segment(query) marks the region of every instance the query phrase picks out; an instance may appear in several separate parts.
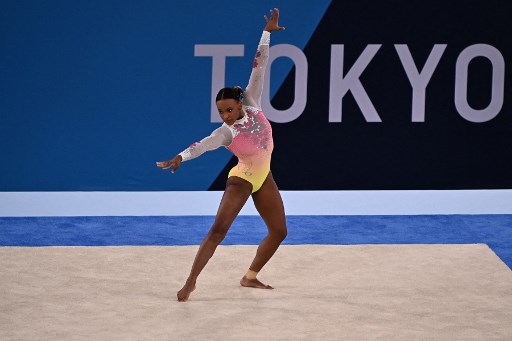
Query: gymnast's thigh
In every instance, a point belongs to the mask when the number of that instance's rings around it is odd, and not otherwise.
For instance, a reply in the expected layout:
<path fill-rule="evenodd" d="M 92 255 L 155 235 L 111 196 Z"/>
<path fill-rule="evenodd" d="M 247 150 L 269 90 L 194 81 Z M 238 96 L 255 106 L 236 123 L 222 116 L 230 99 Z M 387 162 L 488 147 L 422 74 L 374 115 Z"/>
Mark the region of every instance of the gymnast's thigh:
<path fill-rule="evenodd" d="M 267 177 L 260 189 L 252 194 L 252 197 L 256 208 L 270 230 L 286 233 L 286 222 L 284 206 L 279 190 L 275 182 L 271 172 L 269 172 Z"/>
<path fill-rule="evenodd" d="M 229 177 L 225 189 L 215 220 L 214 227 L 219 230 L 223 230 L 227 231 L 251 194 L 252 190 L 252 186 L 243 179 L 236 177 Z"/>

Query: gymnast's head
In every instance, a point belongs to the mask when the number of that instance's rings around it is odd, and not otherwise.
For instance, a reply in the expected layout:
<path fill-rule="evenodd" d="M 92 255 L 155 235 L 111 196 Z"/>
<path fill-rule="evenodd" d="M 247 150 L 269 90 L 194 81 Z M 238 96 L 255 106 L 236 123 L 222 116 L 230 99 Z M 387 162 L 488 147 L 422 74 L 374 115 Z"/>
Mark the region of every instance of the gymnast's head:
<path fill-rule="evenodd" d="M 237 120 L 243 117 L 244 115 L 242 107 L 244 92 L 239 86 L 234 87 L 224 88 L 219 91 L 216 97 L 216 104 L 221 118 L 226 124 L 231 125 Z"/>

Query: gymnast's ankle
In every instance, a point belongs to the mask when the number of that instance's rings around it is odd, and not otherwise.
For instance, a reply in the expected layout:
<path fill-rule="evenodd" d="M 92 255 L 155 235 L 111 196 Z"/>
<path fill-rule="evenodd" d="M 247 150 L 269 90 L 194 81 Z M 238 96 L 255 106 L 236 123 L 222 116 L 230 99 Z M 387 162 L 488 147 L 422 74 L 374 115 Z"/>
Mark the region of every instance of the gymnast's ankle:
<path fill-rule="evenodd" d="M 251 280 L 252 279 L 256 279 L 258 272 L 254 271 L 249 269 L 246 273 L 245 276 L 246 278 Z"/>

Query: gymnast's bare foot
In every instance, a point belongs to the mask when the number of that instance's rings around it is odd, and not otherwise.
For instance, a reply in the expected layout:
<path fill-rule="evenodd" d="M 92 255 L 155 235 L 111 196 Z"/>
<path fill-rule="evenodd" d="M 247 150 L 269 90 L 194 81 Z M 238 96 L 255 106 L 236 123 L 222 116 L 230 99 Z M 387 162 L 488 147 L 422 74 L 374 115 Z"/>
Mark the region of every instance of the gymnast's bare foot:
<path fill-rule="evenodd" d="M 182 302 L 187 301 L 191 293 L 195 290 L 196 286 L 195 287 L 195 282 L 191 282 L 187 281 L 184 286 L 177 294 L 178 301 Z"/>
<path fill-rule="evenodd" d="M 245 276 L 240 280 L 240 282 L 241 286 L 246 287 L 256 288 L 265 289 L 272 289 L 274 288 L 269 285 L 266 285 L 261 282 L 257 279 L 250 279 Z"/>

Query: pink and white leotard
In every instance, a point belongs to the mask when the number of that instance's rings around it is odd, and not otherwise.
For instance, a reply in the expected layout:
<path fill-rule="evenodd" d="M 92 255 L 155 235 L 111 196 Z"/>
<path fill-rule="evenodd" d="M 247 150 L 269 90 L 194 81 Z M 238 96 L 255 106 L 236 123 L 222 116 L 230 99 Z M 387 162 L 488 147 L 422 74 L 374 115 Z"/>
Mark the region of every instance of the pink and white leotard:
<path fill-rule="evenodd" d="M 211 135 L 193 144 L 179 154 L 184 161 L 195 158 L 208 151 L 224 146 L 238 157 L 238 164 L 230 170 L 228 177 L 235 176 L 242 178 L 251 183 L 253 187 L 252 192 L 258 191 L 267 177 L 270 171 L 271 156 L 273 149 L 272 129 L 270 123 L 264 115 L 261 109 L 261 97 L 263 85 L 263 80 L 268 60 L 269 52 L 270 32 L 263 31 L 254 60 L 249 83 L 244 93 L 243 104 L 243 117 L 230 126 L 225 123 L 211 133 Z"/>

